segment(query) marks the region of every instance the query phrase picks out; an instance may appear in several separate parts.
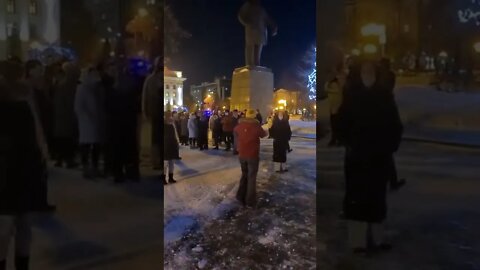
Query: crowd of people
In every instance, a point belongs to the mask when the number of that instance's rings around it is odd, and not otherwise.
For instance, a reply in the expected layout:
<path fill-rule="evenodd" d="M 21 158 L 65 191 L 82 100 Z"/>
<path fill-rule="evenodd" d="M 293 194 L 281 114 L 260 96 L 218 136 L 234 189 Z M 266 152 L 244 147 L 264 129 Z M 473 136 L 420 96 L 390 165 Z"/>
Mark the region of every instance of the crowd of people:
<path fill-rule="evenodd" d="M 152 150 L 157 150 L 161 135 L 159 131 L 161 124 L 160 99 L 160 91 L 163 86 L 163 76 L 162 61 L 157 58 L 151 74 L 146 78 L 131 68 L 127 60 L 123 58 L 118 58 L 92 65 L 80 66 L 76 63 L 67 61 L 46 65 L 37 60 L 30 60 L 24 63 L 15 58 L 0 62 L 0 117 L 3 124 L 0 134 L 0 214 L 0 269 L 5 269 L 7 254 L 10 240 L 15 233 L 15 264 L 17 270 L 28 269 L 31 239 L 31 213 L 40 211 L 49 212 L 55 211 L 56 207 L 48 203 L 47 181 L 48 177 L 48 164 L 69 169 L 81 168 L 85 179 L 96 179 L 112 177 L 115 183 L 121 183 L 127 180 L 136 182 L 140 181 L 139 159 L 140 151 L 140 129 L 142 118 L 152 124 Z"/>
<path fill-rule="evenodd" d="M 342 217 L 348 220 L 349 235 L 350 245 L 354 252 L 370 254 L 374 252 L 389 250 L 392 246 L 384 237 L 382 225 L 387 215 L 387 185 L 393 190 L 397 190 L 406 183 L 404 179 L 398 179 L 394 158 L 394 153 L 398 151 L 401 141 L 403 128 L 394 95 L 395 75 L 391 69 L 389 59 L 383 59 L 379 61 L 371 59 L 352 59 L 345 70 L 343 62 L 337 67 L 331 79 L 326 86 L 330 107 L 332 137 L 328 146 L 345 146 L 345 177 L 346 181 Z"/>
<path fill-rule="evenodd" d="M 162 178 L 165 185 L 176 182 L 173 176 L 175 160 L 181 159 L 179 151 L 181 146 L 187 146 L 191 149 L 208 150 L 210 144 L 213 150 L 219 150 L 222 145 L 225 151 L 233 151 L 233 155 L 239 155 L 242 171 L 242 178 L 239 193 L 250 193 L 239 197 L 247 196 L 252 198 L 251 190 L 242 185 L 255 185 L 256 174 L 258 170 L 260 139 L 268 134 L 261 132 L 264 121 L 259 111 L 253 109 L 241 111 L 236 110 L 232 111 L 228 110 L 204 110 L 190 113 L 166 111 L 164 122 L 164 156 L 165 164 Z M 278 166 L 277 172 L 283 173 L 288 171 L 285 164 L 287 160 L 287 153 L 292 151 L 289 144 L 292 134 L 289 122 L 289 117 L 287 112 L 281 110 L 271 114 L 265 122 L 269 137 L 273 139 L 273 161 Z M 241 199 L 242 204 L 254 206 L 253 199 Z"/>

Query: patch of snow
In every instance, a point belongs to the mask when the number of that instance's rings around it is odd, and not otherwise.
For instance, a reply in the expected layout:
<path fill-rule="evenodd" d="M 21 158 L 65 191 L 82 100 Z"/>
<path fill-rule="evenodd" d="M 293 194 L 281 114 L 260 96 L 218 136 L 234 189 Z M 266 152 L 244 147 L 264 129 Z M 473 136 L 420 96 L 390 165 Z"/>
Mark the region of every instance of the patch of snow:
<path fill-rule="evenodd" d="M 206 266 L 208 261 L 205 259 L 201 259 L 203 260 L 199 261 L 197 265 L 199 269 L 204 269 Z"/>

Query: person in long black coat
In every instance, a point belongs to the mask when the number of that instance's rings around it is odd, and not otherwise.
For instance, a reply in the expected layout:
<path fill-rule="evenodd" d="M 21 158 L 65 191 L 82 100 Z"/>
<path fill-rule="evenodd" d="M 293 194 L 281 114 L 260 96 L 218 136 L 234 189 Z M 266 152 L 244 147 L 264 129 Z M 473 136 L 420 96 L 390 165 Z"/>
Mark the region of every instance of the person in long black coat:
<path fill-rule="evenodd" d="M 274 117 L 273 121 L 272 126 L 269 130 L 270 135 L 273 139 L 273 162 L 279 163 L 279 169 L 277 172 L 283 173 L 289 170 L 285 168 L 284 164 L 287 160 L 287 152 L 289 149 L 289 141 L 291 138 L 292 132 L 288 120 L 285 116 L 283 111 L 279 111 Z"/>
<path fill-rule="evenodd" d="M 360 74 L 349 74 L 349 79 L 342 104 L 339 110 L 339 137 L 346 148 L 345 166 L 346 188 L 343 206 L 344 217 L 350 221 L 349 228 L 349 236 L 352 248 L 358 252 L 367 252 L 379 248 L 391 248 L 382 238 L 381 225 L 387 215 L 386 193 L 387 183 L 390 177 L 389 161 L 392 154 L 398 149 L 403 129 L 398 110 L 393 96 L 382 88 L 382 85 L 377 82 L 377 70 L 372 62 L 366 61 L 357 69 L 352 70 Z"/>
<path fill-rule="evenodd" d="M 137 182 L 140 180 L 139 159 L 138 129 L 139 119 L 141 113 L 140 102 L 141 92 L 142 86 L 141 81 L 136 75 L 131 72 L 127 66 L 121 66 L 121 72 L 116 80 L 109 102 L 109 109 L 112 113 L 111 126 L 111 139 L 113 154 L 113 167 L 115 182 L 119 183 L 127 179 Z"/>
<path fill-rule="evenodd" d="M 173 177 L 174 173 L 174 161 L 179 159 L 179 143 L 178 134 L 176 129 L 174 123 L 171 112 L 167 111 L 164 118 L 164 134 L 163 132 L 164 137 L 163 152 L 164 168 L 162 176 L 162 179 L 165 185 L 169 183 L 176 183 Z M 166 178 L 166 174 L 168 170 L 168 183 Z"/>
<path fill-rule="evenodd" d="M 207 150 L 208 150 L 208 137 L 209 121 L 206 116 L 202 113 L 198 122 L 198 133 L 199 131 L 198 138 L 198 143 L 200 151 Z"/>
<path fill-rule="evenodd" d="M 0 76 L 6 79 L 0 78 L 0 121 L 1 125 L 0 132 L 0 269 L 6 269 L 6 260 L 10 241 L 13 236 L 15 240 L 15 263 L 16 269 L 28 269 L 32 237 L 31 222 L 31 213 L 35 211 L 45 211 L 45 200 L 42 188 L 44 184 L 42 180 L 46 173 L 47 152 L 42 150 L 39 144 L 41 140 L 38 119 L 36 121 L 31 106 L 26 99 L 17 97 L 18 93 L 28 91 L 26 87 L 19 83 L 22 71 L 20 66 L 13 66 L 1 63 Z"/>

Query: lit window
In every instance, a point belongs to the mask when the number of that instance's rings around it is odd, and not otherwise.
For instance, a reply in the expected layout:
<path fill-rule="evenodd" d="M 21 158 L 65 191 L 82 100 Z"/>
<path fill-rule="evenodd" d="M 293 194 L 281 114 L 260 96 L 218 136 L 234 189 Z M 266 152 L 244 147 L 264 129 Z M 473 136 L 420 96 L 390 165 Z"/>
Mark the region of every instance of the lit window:
<path fill-rule="evenodd" d="M 174 92 L 173 97 L 176 97 L 176 94 Z"/>
<path fill-rule="evenodd" d="M 15 13 L 16 8 L 15 4 L 15 0 L 7 0 L 7 11 L 10 15 L 11 14 Z"/>
<path fill-rule="evenodd" d="M 37 1 L 35 0 L 30 0 L 29 3 L 29 14 L 34 15 L 38 14 L 37 13 Z"/>

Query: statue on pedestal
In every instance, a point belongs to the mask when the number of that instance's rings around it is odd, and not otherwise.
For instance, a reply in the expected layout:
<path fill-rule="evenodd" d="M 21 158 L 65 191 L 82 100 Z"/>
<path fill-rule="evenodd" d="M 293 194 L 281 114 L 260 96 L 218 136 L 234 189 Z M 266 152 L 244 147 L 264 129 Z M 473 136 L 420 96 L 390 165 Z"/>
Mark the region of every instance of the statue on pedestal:
<path fill-rule="evenodd" d="M 245 52 L 245 58 L 246 66 L 260 66 L 261 53 L 263 48 L 267 43 L 268 32 L 270 32 L 272 37 L 276 35 L 278 29 L 276 24 L 261 5 L 261 0 L 246 0 L 246 1 L 239 11 L 238 18 L 241 23 L 245 28 L 245 39 L 246 43 Z"/>

